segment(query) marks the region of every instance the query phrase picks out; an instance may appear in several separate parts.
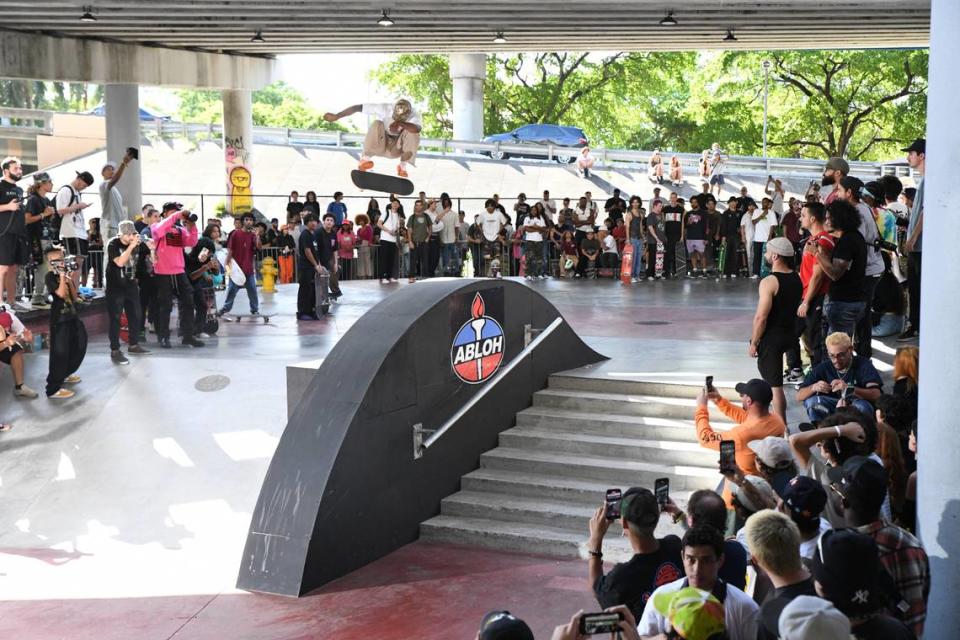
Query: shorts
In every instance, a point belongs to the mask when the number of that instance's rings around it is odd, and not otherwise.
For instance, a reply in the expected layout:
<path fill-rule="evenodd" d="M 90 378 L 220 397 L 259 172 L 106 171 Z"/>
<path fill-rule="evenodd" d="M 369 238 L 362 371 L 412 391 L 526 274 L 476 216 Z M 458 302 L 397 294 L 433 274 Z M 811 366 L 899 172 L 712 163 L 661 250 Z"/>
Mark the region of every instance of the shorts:
<path fill-rule="evenodd" d="M 761 378 L 773 387 L 783 387 L 784 354 L 791 348 L 791 340 L 796 342 L 798 338 L 792 338 L 784 335 L 768 334 L 763 336 L 758 347 L 758 370 Z"/>
<path fill-rule="evenodd" d="M 15 344 L 12 348 L 7 349 L 7 348 L 0 350 L 0 362 L 9 365 L 13 357 L 19 352 L 23 350 L 19 344 Z"/>
<path fill-rule="evenodd" d="M 721 174 L 714 174 L 710 179 L 710 185 L 724 185 L 724 176 Z"/>
<path fill-rule="evenodd" d="M 6 266 L 31 264 L 31 254 L 28 237 L 7 233 L 0 237 L 0 265 Z"/>
<path fill-rule="evenodd" d="M 688 253 L 704 253 L 705 247 L 705 240 L 686 240 L 686 245 Z"/>
<path fill-rule="evenodd" d="M 88 253 L 88 242 L 86 239 L 78 238 L 61 238 L 66 255 L 73 255 L 79 257 L 87 257 Z"/>

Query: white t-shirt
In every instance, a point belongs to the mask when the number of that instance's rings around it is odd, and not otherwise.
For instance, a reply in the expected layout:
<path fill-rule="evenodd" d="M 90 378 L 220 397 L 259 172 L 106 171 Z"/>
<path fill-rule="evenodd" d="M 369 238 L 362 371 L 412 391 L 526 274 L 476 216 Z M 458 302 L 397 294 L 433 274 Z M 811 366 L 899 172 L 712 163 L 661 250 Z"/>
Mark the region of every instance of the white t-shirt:
<path fill-rule="evenodd" d="M 800 546 L 800 556 L 809 560 L 812 560 L 817 549 L 817 545 L 822 534 L 832 528 L 831 524 L 825 519 L 821 517 L 819 530 L 817 536 L 807 541 L 801 541 Z"/>
<path fill-rule="evenodd" d="M 366 103 L 362 105 L 362 113 L 371 116 L 375 119 L 383 121 L 387 135 L 400 135 L 390 133 L 389 128 L 393 121 L 393 114 L 395 103 Z M 405 122 L 422 127 L 421 115 L 416 109 L 412 109 L 410 115 Z"/>
<path fill-rule="evenodd" d="M 497 210 L 491 213 L 484 210 L 479 216 L 479 223 L 481 227 L 484 238 L 488 241 L 494 241 L 497 239 L 501 226 L 506 224 L 507 220 L 505 216 Z"/>
<path fill-rule="evenodd" d="M 388 208 L 380 218 L 380 222 L 382 226 L 380 233 L 380 237 L 382 241 L 396 242 L 397 240 L 396 235 L 399 224 L 399 215 L 397 212 L 393 211 Z"/>
<path fill-rule="evenodd" d="M 615 239 L 611 235 L 607 235 L 603 240 L 603 253 L 611 253 L 618 256 L 617 244 Z"/>
<path fill-rule="evenodd" d="M 528 215 L 524 221 L 524 226 L 534 226 L 546 229 L 546 223 L 542 216 L 538 216 Z M 527 230 L 525 238 L 526 240 L 534 242 L 539 242 L 543 240 L 543 232 L 539 231 L 531 231 Z"/>
<path fill-rule="evenodd" d="M 551 199 L 542 199 L 540 202 L 543 207 L 547 216 L 555 220 L 555 216 L 557 211 L 555 200 Z"/>
<path fill-rule="evenodd" d="M 772 210 L 768 210 L 765 216 L 762 210 L 756 210 L 753 217 L 754 233 L 754 241 L 759 242 L 766 242 L 769 236 L 771 230 L 778 222 L 776 213 Z"/>
<path fill-rule="evenodd" d="M 748 243 L 752 242 L 754 235 L 754 226 L 750 212 L 745 212 L 742 216 L 740 226 L 743 228 L 746 241 Z"/>
<path fill-rule="evenodd" d="M 593 231 L 593 225 L 589 222 L 590 212 L 590 206 L 588 204 L 586 209 L 581 209 L 579 206 L 574 209 L 574 221 L 577 226 L 577 230 L 586 232 L 589 231 Z"/>
<path fill-rule="evenodd" d="M 441 212 L 438 216 L 442 214 L 442 218 L 435 221 L 434 230 L 437 231 L 439 224 L 440 241 L 444 244 L 451 244 L 456 242 L 457 238 L 457 230 L 456 226 L 457 216 L 452 210 L 446 210 Z"/>
<path fill-rule="evenodd" d="M 74 238 L 87 239 L 87 230 L 83 210 L 76 210 L 71 213 L 63 214 L 60 231 L 60 238 Z M 58 211 L 62 211 L 71 205 L 72 196 L 75 193 L 71 185 L 66 185 L 58 191 L 56 198 L 56 206 Z M 81 194 L 77 193 L 76 201 L 78 202 Z"/>
<path fill-rule="evenodd" d="M 735 586 L 726 584 L 726 596 L 723 604 L 725 615 L 726 630 L 731 640 L 756 640 L 759 607 L 749 596 Z M 668 631 L 668 621 L 654 608 L 654 599 L 658 593 L 671 593 L 681 590 L 685 581 L 684 577 L 673 582 L 663 585 L 656 589 L 647 601 L 637 627 L 638 634 L 643 637 L 664 634 Z"/>
<path fill-rule="evenodd" d="M 781 215 L 784 213 L 784 205 L 783 194 L 780 192 L 775 190 L 772 199 L 772 205 L 771 209 L 778 214 Z"/>

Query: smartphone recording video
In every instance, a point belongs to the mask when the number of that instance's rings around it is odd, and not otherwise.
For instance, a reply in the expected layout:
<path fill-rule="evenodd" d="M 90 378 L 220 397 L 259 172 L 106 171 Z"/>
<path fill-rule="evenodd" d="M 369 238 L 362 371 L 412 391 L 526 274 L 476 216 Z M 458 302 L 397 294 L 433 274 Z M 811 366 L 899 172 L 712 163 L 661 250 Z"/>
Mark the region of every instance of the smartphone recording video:
<path fill-rule="evenodd" d="M 607 490 L 605 498 L 606 508 L 606 520 L 616 520 L 621 518 L 621 511 L 622 491 L 617 488 L 612 488 Z"/>
<path fill-rule="evenodd" d="M 654 492 L 659 506 L 662 511 L 669 499 L 669 478 L 659 478 L 655 480 L 655 487 Z"/>
<path fill-rule="evenodd" d="M 736 468 L 735 454 L 736 452 L 736 445 L 735 441 L 729 440 L 723 440 L 720 444 L 720 468 L 721 472 L 731 471 Z"/>
<path fill-rule="evenodd" d="M 623 614 L 619 612 L 614 613 L 600 612 L 581 615 L 579 625 L 579 634 L 584 635 L 611 634 L 619 631 L 619 623 L 623 618 Z"/>

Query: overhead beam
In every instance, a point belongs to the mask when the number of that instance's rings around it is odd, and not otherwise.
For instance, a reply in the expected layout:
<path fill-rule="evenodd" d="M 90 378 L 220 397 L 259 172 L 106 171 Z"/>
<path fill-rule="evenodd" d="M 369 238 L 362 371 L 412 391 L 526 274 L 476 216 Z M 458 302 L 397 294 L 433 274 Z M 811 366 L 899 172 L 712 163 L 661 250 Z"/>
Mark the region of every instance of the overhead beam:
<path fill-rule="evenodd" d="M 19 79 L 35 79 L 103 84 L 133 84 L 231 89 L 259 89 L 278 78 L 278 65 L 272 58 L 222 54 L 85 39 L 55 37 L 11 31 L 0 31 L 0 77 Z"/>

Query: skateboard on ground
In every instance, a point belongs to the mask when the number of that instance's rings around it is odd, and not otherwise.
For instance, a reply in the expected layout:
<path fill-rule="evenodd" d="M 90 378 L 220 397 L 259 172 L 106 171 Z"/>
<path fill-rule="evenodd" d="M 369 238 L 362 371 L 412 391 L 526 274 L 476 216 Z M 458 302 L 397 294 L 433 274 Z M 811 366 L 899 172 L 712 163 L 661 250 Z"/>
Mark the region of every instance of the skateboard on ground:
<path fill-rule="evenodd" d="M 659 279 L 663 278 L 665 249 L 663 242 L 657 242 L 656 246 L 655 261 L 655 277 Z"/>
<path fill-rule="evenodd" d="M 329 290 L 330 274 L 326 268 L 322 268 L 321 271 L 315 274 L 315 307 L 317 316 L 320 317 L 327 315 L 330 309 L 331 301 Z"/>
<path fill-rule="evenodd" d="M 269 323 L 274 314 L 240 314 L 226 313 L 221 316 L 226 322 L 241 322 L 246 318 L 255 321 L 259 319 L 262 319 L 265 325 Z"/>
<path fill-rule="evenodd" d="M 356 187 L 362 189 L 366 189 L 404 196 L 412 194 L 415 187 L 410 180 L 400 177 L 366 171 L 353 170 L 351 173 L 351 178 Z"/>
<path fill-rule="evenodd" d="M 631 243 L 627 242 L 624 246 L 622 254 L 620 273 L 620 279 L 623 284 L 630 284 L 632 272 L 633 254 L 634 249 Z"/>
<path fill-rule="evenodd" d="M 721 279 L 725 272 L 725 266 L 727 258 L 727 242 L 724 238 L 721 242 L 719 252 L 717 258 L 717 280 Z"/>

